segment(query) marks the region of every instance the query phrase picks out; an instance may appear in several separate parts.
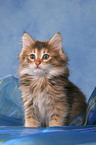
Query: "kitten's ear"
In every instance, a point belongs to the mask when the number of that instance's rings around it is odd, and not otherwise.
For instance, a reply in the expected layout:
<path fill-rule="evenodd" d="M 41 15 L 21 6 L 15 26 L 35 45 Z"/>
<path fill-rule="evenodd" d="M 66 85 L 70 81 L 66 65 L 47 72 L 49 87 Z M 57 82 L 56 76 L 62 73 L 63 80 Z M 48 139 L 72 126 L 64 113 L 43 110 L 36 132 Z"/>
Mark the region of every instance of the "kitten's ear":
<path fill-rule="evenodd" d="M 58 33 L 56 34 L 55 34 L 49 42 L 49 44 L 51 44 L 54 50 L 55 49 L 61 51 L 62 49 L 62 38 L 60 34 Z"/>
<path fill-rule="evenodd" d="M 25 47 L 32 45 L 30 44 L 34 43 L 34 41 L 30 36 L 29 34 L 25 32 L 23 36 L 23 48 L 27 48 Z"/>

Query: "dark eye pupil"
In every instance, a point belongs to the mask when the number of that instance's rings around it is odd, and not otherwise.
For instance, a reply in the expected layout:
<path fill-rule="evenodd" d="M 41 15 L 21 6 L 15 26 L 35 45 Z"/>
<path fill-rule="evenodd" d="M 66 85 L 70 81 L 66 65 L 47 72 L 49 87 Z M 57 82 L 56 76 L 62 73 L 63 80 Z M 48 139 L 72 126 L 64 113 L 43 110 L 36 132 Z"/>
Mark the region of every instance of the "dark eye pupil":
<path fill-rule="evenodd" d="M 44 60 L 46 60 L 50 57 L 49 56 L 48 54 L 44 54 L 43 57 Z"/>
<path fill-rule="evenodd" d="M 30 57 L 30 59 L 35 59 L 35 55 L 33 54 L 31 54 Z"/>

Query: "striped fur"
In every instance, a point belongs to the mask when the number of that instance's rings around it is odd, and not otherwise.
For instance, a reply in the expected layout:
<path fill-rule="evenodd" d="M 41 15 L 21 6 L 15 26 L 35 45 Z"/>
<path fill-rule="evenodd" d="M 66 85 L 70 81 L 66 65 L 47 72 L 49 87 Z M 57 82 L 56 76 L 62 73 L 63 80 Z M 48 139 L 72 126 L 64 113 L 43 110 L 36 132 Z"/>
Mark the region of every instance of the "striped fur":
<path fill-rule="evenodd" d="M 20 62 L 19 67 L 19 71 L 20 89 L 22 92 L 22 96 L 24 104 L 25 112 L 25 126 L 28 127 L 55 126 L 61 126 L 68 125 L 71 120 L 77 115 L 86 110 L 86 106 L 85 97 L 81 91 L 72 83 L 68 80 L 69 72 L 67 65 L 68 58 L 62 49 L 62 39 L 60 35 L 61 34 L 56 34 L 50 41 L 46 41 L 42 42 L 38 41 L 33 41 L 33 39 L 26 33 L 24 33 L 23 38 L 23 48 L 19 56 L 19 60 Z M 44 54 L 48 54 L 50 58 L 44 60 L 43 57 Z M 35 59 L 30 59 L 30 54 L 34 54 L 35 55 Z M 37 62 L 39 62 L 39 67 L 36 66 Z"/>

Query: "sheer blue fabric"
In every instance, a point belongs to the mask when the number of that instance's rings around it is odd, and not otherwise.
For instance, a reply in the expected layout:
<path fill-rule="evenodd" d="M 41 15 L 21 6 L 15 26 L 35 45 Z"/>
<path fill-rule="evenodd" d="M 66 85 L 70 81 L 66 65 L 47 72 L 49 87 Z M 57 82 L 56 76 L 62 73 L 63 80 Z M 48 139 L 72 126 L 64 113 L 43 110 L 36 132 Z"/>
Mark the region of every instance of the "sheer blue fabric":
<path fill-rule="evenodd" d="M 27 128 L 23 127 L 24 125 L 24 110 L 21 95 L 21 93 L 19 89 L 19 84 L 18 79 L 13 76 L 8 76 L 0 79 L 0 143 L 3 145 L 51 145 L 65 145 L 86 144 L 95 145 L 96 143 L 96 95 L 96 87 L 94 90 L 88 101 L 86 112 L 83 113 L 74 118 L 70 123 L 69 126 L 63 127 L 58 127 L 38 128 Z"/>

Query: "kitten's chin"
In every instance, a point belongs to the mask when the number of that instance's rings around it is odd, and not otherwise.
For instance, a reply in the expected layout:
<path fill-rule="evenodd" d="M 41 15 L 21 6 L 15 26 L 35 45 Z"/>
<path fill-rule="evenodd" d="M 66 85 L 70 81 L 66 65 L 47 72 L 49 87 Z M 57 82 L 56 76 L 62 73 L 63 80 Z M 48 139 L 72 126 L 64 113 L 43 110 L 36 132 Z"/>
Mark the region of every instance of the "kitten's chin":
<path fill-rule="evenodd" d="M 37 69 L 34 69 L 35 74 L 37 72 L 38 73 L 43 71 L 39 68 L 35 68 Z"/>
<path fill-rule="evenodd" d="M 36 75 L 40 75 L 44 74 L 44 71 L 40 68 L 35 68 L 34 71 L 35 76 Z"/>

